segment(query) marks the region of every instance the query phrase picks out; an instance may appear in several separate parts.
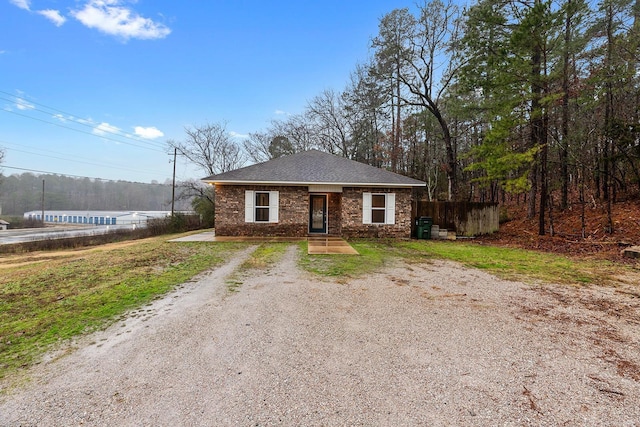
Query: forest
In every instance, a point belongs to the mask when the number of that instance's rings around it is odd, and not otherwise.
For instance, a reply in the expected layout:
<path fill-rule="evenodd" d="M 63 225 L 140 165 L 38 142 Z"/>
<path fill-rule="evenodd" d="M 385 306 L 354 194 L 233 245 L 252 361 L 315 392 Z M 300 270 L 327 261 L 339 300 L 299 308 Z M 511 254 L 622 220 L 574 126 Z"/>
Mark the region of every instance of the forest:
<path fill-rule="evenodd" d="M 613 232 L 612 203 L 638 198 L 640 185 L 640 0 L 604 0 L 598 3 L 579 0 L 481 0 L 464 9 L 455 4 L 433 0 L 418 5 L 417 10 L 395 9 L 380 19 L 378 33 L 371 39 L 371 58 L 355 66 L 348 84 L 341 90 L 328 89 L 309 100 L 304 111 L 273 122 L 265 130 L 253 133 L 240 147 L 225 147 L 224 163 L 213 173 L 236 166 L 243 153 L 255 162 L 311 148 L 317 148 L 426 181 L 425 200 L 514 202 L 527 207 L 527 217 L 536 219 L 540 236 L 549 231 L 549 215 L 597 201 L 607 212 L 607 231 Z"/>
<path fill-rule="evenodd" d="M 614 205 L 640 199 L 640 0 L 606 0 L 588 2 L 581 0 L 479 0 L 464 8 L 453 2 L 427 0 L 411 8 L 394 9 L 379 19 L 378 32 L 370 38 L 370 56 L 354 67 L 344 89 L 327 89 L 308 100 L 302 112 L 290 114 L 241 140 L 231 136 L 224 122 L 186 128 L 184 141 L 167 141 L 168 146 L 211 175 L 288 154 L 315 148 L 423 180 L 427 184 L 420 197 L 425 200 L 497 202 L 525 207 L 527 219 L 536 221 L 537 235 L 553 234 L 553 217 L 569 211 L 581 218 L 582 239 L 586 237 L 585 209 L 601 209 L 605 218 L 599 228 L 607 233 L 615 232 Z M 45 209 L 170 209 L 171 185 L 150 185 L 25 174 L 3 177 L 0 189 L 0 202 L 6 215 L 40 208 L 42 178 L 47 181 Z M 211 189 L 194 180 L 181 183 L 180 209 L 202 208 L 211 212 L 214 204 Z"/>
<path fill-rule="evenodd" d="M 171 211 L 172 190 L 171 182 L 162 184 L 148 184 L 120 181 L 105 181 L 87 178 L 76 178 L 59 175 L 37 175 L 30 173 L 25 173 L 6 176 L 0 176 L 0 200 L 1 214 L 6 215 L 21 216 L 28 211 L 42 209 L 43 183 L 44 179 L 44 209 L 49 210 L 107 210 L 118 211 L 141 210 L 158 210 Z M 175 210 L 192 210 L 190 201 L 180 198 L 175 205 Z"/>

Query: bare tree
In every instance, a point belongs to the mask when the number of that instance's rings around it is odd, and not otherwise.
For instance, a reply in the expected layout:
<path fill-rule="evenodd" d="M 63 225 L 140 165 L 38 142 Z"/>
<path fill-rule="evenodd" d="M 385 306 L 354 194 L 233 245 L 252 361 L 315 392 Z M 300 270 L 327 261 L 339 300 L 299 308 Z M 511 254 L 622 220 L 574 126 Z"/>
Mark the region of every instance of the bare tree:
<path fill-rule="evenodd" d="M 357 65 L 355 70 L 350 77 L 350 83 L 343 93 L 344 109 L 352 128 L 352 137 L 355 151 L 356 150 L 354 159 L 378 167 L 382 167 L 387 156 L 381 143 L 384 139 L 384 127 L 389 115 L 385 108 L 385 95 L 383 91 L 383 84 L 379 79 L 376 72 L 374 63 Z"/>
<path fill-rule="evenodd" d="M 313 125 L 320 140 L 321 146 L 327 151 L 348 158 L 353 158 L 355 154 L 355 147 L 353 144 L 351 127 L 342 97 L 332 90 L 324 90 L 321 94 L 315 97 L 308 103 L 307 112 L 309 118 L 313 120 Z"/>
<path fill-rule="evenodd" d="M 293 153 L 320 147 L 319 138 L 314 129 L 312 120 L 307 115 L 301 114 L 289 116 L 286 120 L 272 121 L 269 132 L 274 137 L 285 137 L 292 145 Z"/>
<path fill-rule="evenodd" d="M 457 157 L 455 143 L 450 131 L 450 126 L 445 114 L 442 101 L 444 93 L 448 89 L 458 70 L 459 60 L 457 56 L 456 45 L 459 34 L 459 10 L 457 6 L 450 2 L 446 4 L 439 0 L 432 0 L 423 4 L 420 11 L 420 18 L 417 22 L 417 30 L 413 35 L 411 42 L 411 54 L 406 62 L 406 69 L 410 70 L 405 73 L 400 73 L 400 79 L 411 94 L 411 98 L 404 100 L 407 104 L 424 108 L 437 120 L 441 129 L 443 141 L 445 145 L 449 200 L 456 199 L 458 190 L 457 175 Z"/>
<path fill-rule="evenodd" d="M 245 162 L 244 154 L 240 146 L 229 133 L 226 128 L 227 122 L 221 123 L 207 123 L 203 125 L 190 127 L 186 127 L 185 130 L 187 137 L 184 141 L 168 141 L 168 145 L 172 148 L 177 149 L 179 153 L 198 166 L 207 174 L 212 175 L 236 169 L 242 166 Z"/>
<path fill-rule="evenodd" d="M 315 134 L 316 130 L 313 126 L 312 120 L 306 115 L 297 115 L 289 117 L 285 120 L 274 120 L 266 131 L 250 133 L 248 139 L 244 141 L 244 149 L 252 162 L 263 162 L 275 158 L 286 155 L 294 154 L 318 146 L 317 141 L 319 137 Z"/>
<path fill-rule="evenodd" d="M 411 59 L 410 41 L 415 31 L 416 21 L 408 8 L 394 10 L 383 17 L 379 24 L 379 35 L 372 40 L 372 46 L 375 50 L 376 70 L 382 85 L 385 96 L 390 102 L 390 109 L 392 125 L 391 142 L 389 153 L 391 170 L 397 172 L 400 159 L 402 155 L 401 150 L 402 130 L 401 126 L 403 105 L 402 98 L 402 74 L 406 73 L 406 65 Z"/>
<path fill-rule="evenodd" d="M 243 144 L 245 150 L 251 161 L 258 163 L 266 161 L 272 158 L 270 151 L 270 146 L 274 136 L 267 132 L 256 132 L 254 133 L 249 133 L 249 138 L 244 141 Z"/>

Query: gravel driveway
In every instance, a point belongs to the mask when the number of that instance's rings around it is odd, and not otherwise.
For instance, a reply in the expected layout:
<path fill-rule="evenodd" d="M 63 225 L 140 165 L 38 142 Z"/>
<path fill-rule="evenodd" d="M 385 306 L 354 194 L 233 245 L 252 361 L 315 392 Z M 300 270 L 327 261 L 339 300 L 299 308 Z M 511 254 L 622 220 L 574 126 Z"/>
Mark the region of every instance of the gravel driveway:
<path fill-rule="evenodd" d="M 481 272 L 443 261 L 398 266 L 362 279 L 333 281 L 319 279 L 297 269 L 298 247 L 292 244 L 281 261 L 265 273 L 244 277 L 237 293 L 228 293 L 225 280 L 250 253 L 251 248 L 228 264 L 200 278 L 88 340 L 73 353 L 35 368 L 31 383 L 0 398 L 0 426 L 275 426 L 478 426 L 501 425 L 640 426 L 640 296 L 633 286 L 576 288 L 564 286 L 535 286 L 501 280 Z"/>

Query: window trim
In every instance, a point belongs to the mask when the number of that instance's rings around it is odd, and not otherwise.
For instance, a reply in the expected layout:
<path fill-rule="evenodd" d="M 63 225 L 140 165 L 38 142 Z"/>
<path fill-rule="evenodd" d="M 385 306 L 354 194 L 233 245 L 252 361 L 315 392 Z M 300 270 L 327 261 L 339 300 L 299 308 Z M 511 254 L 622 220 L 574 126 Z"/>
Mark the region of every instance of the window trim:
<path fill-rule="evenodd" d="M 363 192 L 363 224 L 370 225 L 395 225 L 395 209 L 396 197 L 395 193 L 382 193 L 378 192 L 374 193 L 370 192 Z M 373 212 L 377 210 L 378 211 L 384 209 L 385 222 L 373 222 Z M 373 207 L 373 196 L 384 196 L 385 200 L 385 204 L 384 208 L 377 207 Z"/>
<path fill-rule="evenodd" d="M 259 222 L 266 223 L 270 222 L 271 213 L 270 210 L 270 191 L 254 191 L 254 222 Z M 264 194 L 268 195 L 267 196 L 267 205 L 258 205 L 259 196 Z M 258 219 L 259 215 L 258 214 L 259 209 L 262 211 L 266 209 L 267 213 L 267 220 Z"/>
<path fill-rule="evenodd" d="M 270 223 L 279 223 L 279 191 L 259 190 L 245 190 L 245 223 L 257 223 L 261 224 Z M 258 193 L 269 193 L 269 206 L 257 206 L 256 200 Z M 262 209 L 268 207 L 269 211 L 268 221 L 256 221 L 256 209 Z"/>
<path fill-rule="evenodd" d="M 372 193 L 371 196 L 372 201 L 371 206 L 371 224 L 387 224 L 387 198 L 385 194 Z M 384 201 L 382 207 L 374 206 L 374 198 L 382 196 Z M 383 221 L 374 221 L 374 216 L 375 218 L 374 212 L 379 212 L 382 211 L 383 215 Z"/>

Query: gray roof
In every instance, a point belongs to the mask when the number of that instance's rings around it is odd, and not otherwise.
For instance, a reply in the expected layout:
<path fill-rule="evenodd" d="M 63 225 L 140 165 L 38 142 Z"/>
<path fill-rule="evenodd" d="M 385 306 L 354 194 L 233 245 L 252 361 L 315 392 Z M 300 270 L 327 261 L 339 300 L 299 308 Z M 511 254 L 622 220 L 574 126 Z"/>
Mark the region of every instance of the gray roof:
<path fill-rule="evenodd" d="M 316 184 L 354 186 L 416 187 L 427 185 L 424 182 L 410 178 L 385 170 L 348 159 L 316 150 L 311 150 L 274 159 L 235 170 L 207 177 L 202 180 L 209 183 L 229 184 L 265 184 L 312 185 Z"/>

